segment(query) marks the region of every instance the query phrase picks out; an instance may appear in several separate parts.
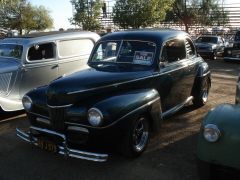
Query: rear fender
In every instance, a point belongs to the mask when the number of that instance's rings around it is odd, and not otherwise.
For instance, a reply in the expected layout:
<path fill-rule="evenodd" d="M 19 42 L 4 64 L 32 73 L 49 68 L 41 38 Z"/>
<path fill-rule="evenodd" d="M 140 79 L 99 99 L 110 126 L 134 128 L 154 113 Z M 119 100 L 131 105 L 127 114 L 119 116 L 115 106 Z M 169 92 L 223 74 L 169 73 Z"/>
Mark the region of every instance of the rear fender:
<path fill-rule="evenodd" d="M 199 94 L 200 91 L 202 87 L 200 86 L 202 86 L 202 82 L 207 78 L 209 80 L 209 84 L 211 88 L 211 74 L 208 64 L 204 62 L 205 63 L 201 63 L 198 68 L 195 78 L 192 90 L 191 95 L 194 97 Z"/>

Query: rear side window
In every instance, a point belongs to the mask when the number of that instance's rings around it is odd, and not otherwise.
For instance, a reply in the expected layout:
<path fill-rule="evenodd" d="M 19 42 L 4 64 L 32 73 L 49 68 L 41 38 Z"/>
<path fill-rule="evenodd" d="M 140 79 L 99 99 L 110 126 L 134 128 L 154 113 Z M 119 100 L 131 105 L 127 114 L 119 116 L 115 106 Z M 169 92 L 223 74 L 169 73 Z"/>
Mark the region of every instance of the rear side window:
<path fill-rule="evenodd" d="M 163 46 L 161 60 L 161 62 L 172 62 L 187 58 L 186 57 L 186 53 L 184 41 L 183 39 L 174 39 L 166 42 Z"/>
<path fill-rule="evenodd" d="M 94 45 L 94 42 L 92 40 L 88 39 L 77 39 L 73 40 L 70 40 L 60 41 L 58 45 L 59 51 L 59 56 L 62 57 L 68 57 L 81 55 L 85 55 L 90 54 L 92 49 Z"/>
<path fill-rule="evenodd" d="M 53 43 L 46 43 L 44 44 L 34 45 L 30 47 L 28 53 L 27 57 L 29 61 L 40 60 L 50 59 L 54 58 L 54 48 Z"/>

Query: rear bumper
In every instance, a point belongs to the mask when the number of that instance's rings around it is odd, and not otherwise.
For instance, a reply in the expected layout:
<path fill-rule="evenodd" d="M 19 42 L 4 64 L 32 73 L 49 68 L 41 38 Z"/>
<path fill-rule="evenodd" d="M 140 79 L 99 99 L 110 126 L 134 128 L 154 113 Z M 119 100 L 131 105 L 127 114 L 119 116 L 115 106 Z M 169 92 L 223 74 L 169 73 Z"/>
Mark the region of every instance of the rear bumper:
<path fill-rule="evenodd" d="M 38 146 L 38 143 L 37 138 L 33 136 L 32 130 L 34 130 L 46 133 L 60 137 L 63 141 L 63 146 L 57 145 L 59 149 L 59 151 L 58 153 L 63 155 L 66 157 L 72 157 L 87 160 L 99 162 L 103 162 L 107 160 L 108 156 L 107 154 L 101 154 L 88 152 L 72 149 L 68 147 L 66 137 L 64 134 L 61 134 L 54 131 L 49 130 L 36 127 L 32 126 L 30 126 L 30 129 L 28 133 L 25 133 L 20 130 L 17 128 L 16 127 L 17 135 L 17 136 L 33 145 Z"/>

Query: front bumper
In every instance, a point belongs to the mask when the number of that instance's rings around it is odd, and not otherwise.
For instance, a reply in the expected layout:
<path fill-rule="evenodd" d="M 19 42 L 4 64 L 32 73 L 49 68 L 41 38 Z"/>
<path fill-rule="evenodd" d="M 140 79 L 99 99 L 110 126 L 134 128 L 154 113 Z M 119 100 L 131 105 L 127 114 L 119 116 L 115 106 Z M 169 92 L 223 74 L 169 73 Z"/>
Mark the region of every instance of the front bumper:
<path fill-rule="evenodd" d="M 231 60 L 240 61 L 240 58 L 232 57 L 224 57 L 224 60 Z"/>
<path fill-rule="evenodd" d="M 87 160 L 101 162 L 103 162 L 107 160 L 108 156 L 107 154 L 101 154 L 88 152 L 72 149 L 68 147 L 67 142 L 66 136 L 63 134 L 58 133 L 54 131 L 49 130 L 36 127 L 32 126 L 31 125 L 28 133 L 26 133 L 22 132 L 22 131 L 17 128 L 16 127 L 17 135 L 17 136 L 33 145 L 38 146 L 38 142 L 37 138 L 33 136 L 32 130 L 34 130 L 57 136 L 63 139 L 63 146 L 57 145 L 59 149 L 59 151 L 58 153 L 63 155 L 66 157 L 72 157 Z"/>

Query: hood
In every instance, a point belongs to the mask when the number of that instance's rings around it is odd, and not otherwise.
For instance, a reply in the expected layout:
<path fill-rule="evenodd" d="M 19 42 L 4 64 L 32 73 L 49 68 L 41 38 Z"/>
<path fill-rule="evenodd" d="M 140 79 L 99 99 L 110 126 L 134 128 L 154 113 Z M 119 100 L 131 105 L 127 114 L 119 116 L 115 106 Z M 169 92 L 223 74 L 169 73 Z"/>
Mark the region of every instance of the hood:
<path fill-rule="evenodd" d="M 52 82 L 48 85 L 47 92 L 47 101 L 48 105 L 54 106 L 58 106 L 71 104 L 85 98 L 95 96 L 99 94 L 109 93 L 111 92 L 128 89 L 135 88 L 145 87 L 149 87 L 151 83 L 151 79 L 152 75 L 151 71 L 124 72 L 107 72 L 101 71 L 91 68 L 92 69 L 87 69 L 66 77 L 58 79 Z"/>
<path fill-rule="evenodd" d="M 207 43 L 195 43 L 195 46 L 207 47 L 211 47 L 217 45 L 213 43 L 209 43 L 205 42 Z"/>
<path fill-rule="evenodd" d="M 15 71 L 19 69 L 20 66 L 21 68 L 21 62 L 17 60 L 8 58 L 0 58 L 0 73 L 11 72 L 11 71 Z"/>

